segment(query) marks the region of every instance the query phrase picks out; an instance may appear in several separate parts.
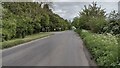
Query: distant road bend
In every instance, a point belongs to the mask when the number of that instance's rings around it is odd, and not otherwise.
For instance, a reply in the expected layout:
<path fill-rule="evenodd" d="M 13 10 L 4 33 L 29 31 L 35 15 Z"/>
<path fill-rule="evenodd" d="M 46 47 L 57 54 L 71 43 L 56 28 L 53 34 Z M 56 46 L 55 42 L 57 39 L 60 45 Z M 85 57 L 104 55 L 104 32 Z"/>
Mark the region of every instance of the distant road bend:
<path fill-rule="evenodd" d="M 56 32 L 55 35 L 53 35 L 47 38 L 41 39 L 39 39 L 30 43 L 15 47 L 8 49 L 10 48 L 3 50 L 2 55 L 2 65 L 5 66 L 89 66 L 89 64 L 84 52 L 83 47 L 82 40 L 78 37 L 74 31 L 65 31 L 63 32 Z"/>

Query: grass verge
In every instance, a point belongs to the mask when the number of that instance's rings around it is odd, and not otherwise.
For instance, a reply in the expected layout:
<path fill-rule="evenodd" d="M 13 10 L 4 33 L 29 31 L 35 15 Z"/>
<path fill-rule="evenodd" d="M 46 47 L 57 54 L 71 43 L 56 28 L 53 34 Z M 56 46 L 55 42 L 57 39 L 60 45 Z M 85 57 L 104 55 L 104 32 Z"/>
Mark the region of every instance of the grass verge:
<path fill-rule="evenodd" d="M 15 39 L 2 42 L 0 42 L 0 44 L 3 44 L 1 45 L 0 46 L 1 49 L 7 48 L 18 45 L 19 44 L 20 44 L 31 41 L 37 39 L 42 38 L 53 34 L 49 33 L 45 32 L 47 33 L 40 33 L 27 36 L 24 38 L 17 38 Z"/>
<path fill-rule="evenodd" d="M 83 30 L 79 31 L 81 30 L 75 30 L 79 35 L 80 33 L 80 35 L 84 42 L 86 46 L 92 55 L 94 60 L 95 60 L 99 67 L 100 66 L 114 66 L 114 68 L 115 68 L 119 67 L 120 61 L 119 63 L 119 58 L 118 53 L 119 47 L 118 49 L 119 44 L 116 36 L 114 36 L 110 34 L 99 34 L 88 32 L 90 31 Z"/>

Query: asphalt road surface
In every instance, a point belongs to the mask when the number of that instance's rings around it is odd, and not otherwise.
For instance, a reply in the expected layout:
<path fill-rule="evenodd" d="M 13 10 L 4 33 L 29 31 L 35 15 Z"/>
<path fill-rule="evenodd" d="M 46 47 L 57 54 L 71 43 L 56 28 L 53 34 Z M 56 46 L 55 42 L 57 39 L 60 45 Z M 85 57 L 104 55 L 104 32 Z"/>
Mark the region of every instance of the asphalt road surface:
<path fill-rule="evenodd" d="M 49 37 L 43 39 L 39 39 L 31 42 L 20 45 L 10 48 L 3 50 L 2 55 L 2 65 L 5 66 L 89 66 L 88 60 L 87 59 L 85 55 L 85 53 L 83 49 L 83 43 L 82 41 L 77 35 L 74 31 L 65 31 L 63 32 L 55 32 L 55 34 Z"/>

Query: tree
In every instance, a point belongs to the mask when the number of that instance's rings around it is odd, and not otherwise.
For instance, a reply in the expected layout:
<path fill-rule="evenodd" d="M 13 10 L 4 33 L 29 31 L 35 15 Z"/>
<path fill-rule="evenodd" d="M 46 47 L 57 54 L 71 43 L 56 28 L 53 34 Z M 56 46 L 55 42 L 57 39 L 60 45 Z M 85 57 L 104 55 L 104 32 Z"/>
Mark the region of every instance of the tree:
<path fill-rule="evenodd" d="M 88 8 L 85 4 L 83 11 L 82 9 L 82 13 L 81 11 L 80 13 L 79 17 L 80 16 L 78 20 L 80 21 L 77 23 L 76 22 L 76 26 L 77 28 L 88 29 L 94 32 L 99 33 L 102 28 L 103 28 L 106 23 L 105 16 L 106 18 L 106 15 L 104 9 L 103 9 L 100 7 L 98 7 L 96 2 L 93 2 L 93 3 L 88 6 Z M 74 22 L 76 19 L 73 20 L 73 21 Z"/>
<path fill-rule="evenodd" d="M 120 15 L 114 10 L 112 11 L 111 12 L 108 17 L 108 22 L 106 26 L 105 26 L 103 30 L 105 33 L 109 33 L 113 34 L 117 35 L 115 34 L 120 34 Z"/>
<path fill-rule="evenodd" d="M 70 24 L 58 15 L 52 12 L 52 10 L 50 8 L 51 3 L 46 3 L 30 2 L 3 2 L 2 5 L 4 9 L 2 17 L 3 25 L 2 24 L 3 28 L 3 32 L 1 33 L 3 38 L 5 39 L 3 40 L 7 40 L 15 38 L 23 38 L 27 35 L 32 35 L 30 34 L 38 33 L 43 31 L 47 32 L 50 31 L 54 31 L 54 29 L 59 30 L 64 30 L 68 29 L 68 24 Z M 42 6 L 43 4 L 43 8 Z"/>

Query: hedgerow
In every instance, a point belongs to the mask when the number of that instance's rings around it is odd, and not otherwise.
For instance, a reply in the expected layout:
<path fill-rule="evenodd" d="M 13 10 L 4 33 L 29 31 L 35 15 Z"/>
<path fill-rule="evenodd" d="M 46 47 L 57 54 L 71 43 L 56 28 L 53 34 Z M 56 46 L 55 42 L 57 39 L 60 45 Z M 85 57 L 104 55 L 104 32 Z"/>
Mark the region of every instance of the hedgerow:
<path fill-rule="evenodd" d="M 105 34 L 98 34 L 90 32 L 91 31 L 84 30 L 80 31 L 79 30 L 75 31 L 78 32 L 82 38 L 86 46 L 89 50 L 93 56 L 94 60 L 96 61 L 99 66 L 115 66 L 113 67 L 118 66 L 120 65 L 119 57 L 119 53 L 118 53 L 120 48 L 117 47 L 120 47 L 118 41 L 117 37 L 109 33 Z"/>
<path fill-rule="evenodd" d="M 2 5 L 3 9 L 2 7 L 2 23 L 0 28 L 2 29 L 2 33 L 1 31 L 0 35 L 2 35 L 2 41 L 5 41 L 10 40 L 16 38 L 24 38 L 28 35 L 37 34 L 35 33 L 44 32 L 55 31 L 53 30 L 59 31 L 68 29 L 70 23 L 62 18 L 58 15 L 54 13 L 53 12 L 50 8 L 49 3 L 45 3 L 31 2 L 2 2 L 0 5 Z M 44 6 L 41 6 L 42 5 Z"/>

